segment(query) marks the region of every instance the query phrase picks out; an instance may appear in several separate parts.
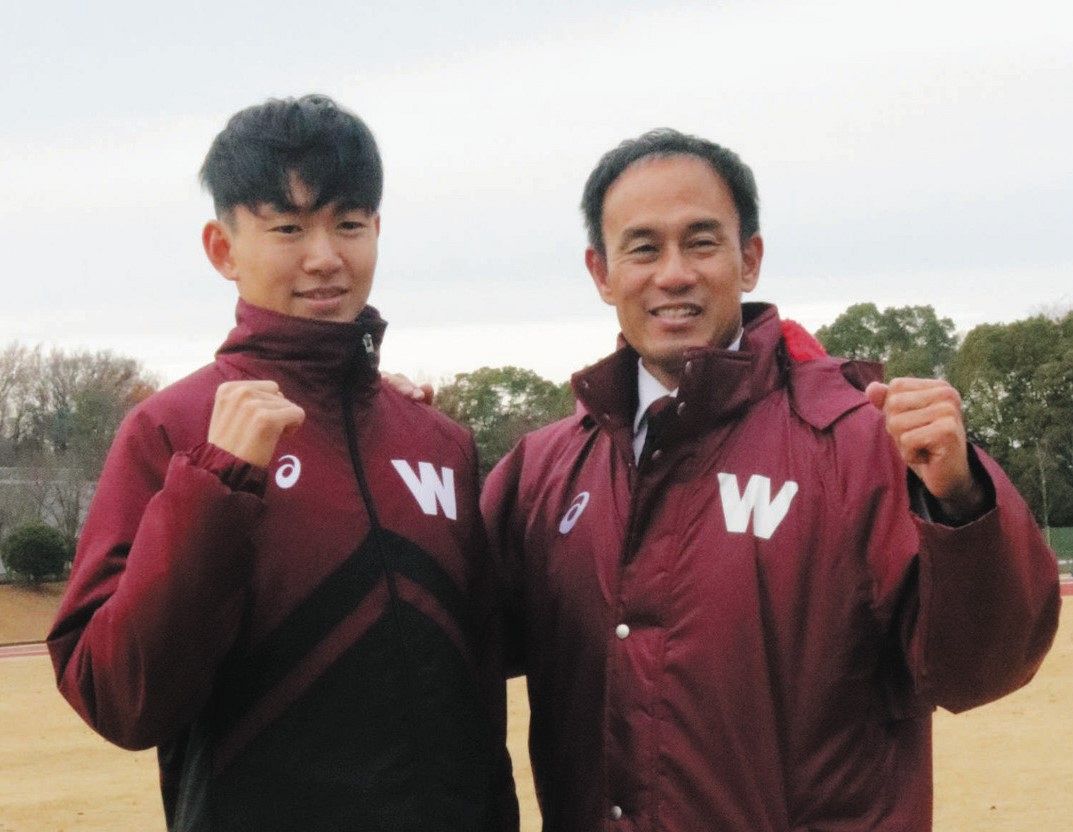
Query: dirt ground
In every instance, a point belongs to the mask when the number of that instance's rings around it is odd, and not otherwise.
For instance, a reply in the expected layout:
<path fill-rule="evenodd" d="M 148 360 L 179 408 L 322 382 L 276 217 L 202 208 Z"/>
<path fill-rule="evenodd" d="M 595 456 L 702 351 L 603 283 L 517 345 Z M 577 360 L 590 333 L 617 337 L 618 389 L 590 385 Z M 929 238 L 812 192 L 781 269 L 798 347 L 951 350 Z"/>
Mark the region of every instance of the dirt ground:
<path fill-rule="evenodd" d="M 43 641 L 61 598 L 64 585 L 57 583 L 49 583 L 38 586 L 24 586 L 9 584 L 0 584 L 0 645 L 26 642 Z"/>
<path fill-rule="evenodd" d="M 1073 828 L 1073 722 L 1068 713 L 1073 705 L 1073 598 L 1066 597 L 1058 639 L 1039 674 L 1028 687 L 999 702 L 956 717 L 940 711 L 935 722 L 935 831 L 940 832 L 1019 832 L 1026 830 Z M 0 832 L 144 832 L 164 829 L 158 793 L 154 752 L 129 753 L 112 747 L 89 730 L 56 693 L 47 656 L 0 658 Z M 0 585 L 0 643 L 40 640 L 58 598 L 58 588 L 35 592 Z M 525 750 L 528 717 L 523 680 L 514 680 L 510 687 L 510 745 L 522 807 L 524 832 L 538 832 L 540 825 Z"/>

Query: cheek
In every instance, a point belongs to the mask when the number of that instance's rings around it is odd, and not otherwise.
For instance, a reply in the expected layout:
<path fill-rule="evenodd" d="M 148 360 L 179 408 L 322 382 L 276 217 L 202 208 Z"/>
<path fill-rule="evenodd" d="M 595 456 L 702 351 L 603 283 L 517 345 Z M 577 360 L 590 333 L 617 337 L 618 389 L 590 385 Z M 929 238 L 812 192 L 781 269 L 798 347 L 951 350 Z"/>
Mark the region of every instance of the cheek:
<path fill-rule="evenodd" d="M 278 285 L 283 283 L 293 272 L 295 268 L 290 257 L 280 253 L 264 252 L 251 263 L 251 268 L 258 276 L 261 282 L 267 285 Z"/>
<path fill-rule="evenodd" d="M 648 316 L 640 302 L 634 299 L 627 299 L 617 305 L 617 314 L 623 331 L 629 330 L 638 333 L 644 329 L 648 321 Z"/>
<path fill-rule="evenodd" d="M 356 275 L 370 277 L 376 266 L 378 258 L 378 248 L 375 244 L 357 250 L 352 253 L 349 259 L 351 269 Z"/>

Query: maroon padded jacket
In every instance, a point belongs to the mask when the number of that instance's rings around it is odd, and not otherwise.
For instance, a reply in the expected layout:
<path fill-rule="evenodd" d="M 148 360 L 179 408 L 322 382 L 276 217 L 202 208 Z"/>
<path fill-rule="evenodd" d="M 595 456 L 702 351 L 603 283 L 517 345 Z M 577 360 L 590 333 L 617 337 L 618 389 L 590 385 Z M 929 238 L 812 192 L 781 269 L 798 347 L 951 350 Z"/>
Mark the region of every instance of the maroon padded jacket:
<path fill-rule="evenodd" d="M 368 307 L 353 325 L 290 318 L 239 302 L 237 325 L 210 365 L 149 398 L 125 419 L 107 460 L 78 548 L 72 576 L 49 642 L 60 689 L 80 715 L 103 736 L 128 749 L 158 746 L 165 811 L 171 830 L 508 830 L 517 828 L 517 811 L 505 748 L 505 698 L 496 631 L 493 576 L 478 512 L 475 449 L 468 433 L 441 415 L 380 385 L 375 356 L 386 324 Z M 237 379 L 271 379 L 307 413 L 301 429 L 280 441 L 269 471 L 259 470 L 204 442 L 218 384 Z"/>
<path fill-rule="evenodd" d="M 881 415 L 846 378 L 860 379 L 860 367 L 825 358 L 799 363 L 787 359 L 775 308 L 747 303 L 741 351 L 691 350 L 676 403 L 649 426 L 655 440 L 635 467 L 632 444 L 638 355 L 628 347 L 574 377 L 578 414 L 529 435 L 491 473 L 481 498 L 489 533 L 512 578 L 513 646 L 518 670 L 527 674 L 531 709 L 530 755 L 546 829 L 567 832 L 883 830 L 917 832 L 931 828 L 931 711 L 938 705 L 957 711 L 992 700 L 1028 682 L 1040 663 L 1056 630 L 1059 603 L 1056 562 L 1021 498 L 991 459 L 974 451 L 973 464 L 992 489 L 993 508 L 959 529 L 925 521 L 911 509 L 906 470 L 885 431 Z"/>

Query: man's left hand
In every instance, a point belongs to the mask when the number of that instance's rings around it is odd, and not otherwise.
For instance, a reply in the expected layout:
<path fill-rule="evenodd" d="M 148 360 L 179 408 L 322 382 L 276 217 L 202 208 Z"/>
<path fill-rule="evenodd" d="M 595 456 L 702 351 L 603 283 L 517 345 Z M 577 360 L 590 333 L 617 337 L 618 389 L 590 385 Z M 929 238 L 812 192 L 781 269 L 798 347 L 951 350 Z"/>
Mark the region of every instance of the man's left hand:
<path fill-rule="evenodd" d="M 967 441 L 959 393 L 943 380 L 912 378 L 895 378 L 888 385 L 873 381 L 864 391 L 870 402 L 884 413 L 887 429 L 905 462 L 939 503 L 944 514 L 952 521 L 964 520 L 980 513 L 987 499 L 984 487 L 974 478 L 968 462 Z"/>

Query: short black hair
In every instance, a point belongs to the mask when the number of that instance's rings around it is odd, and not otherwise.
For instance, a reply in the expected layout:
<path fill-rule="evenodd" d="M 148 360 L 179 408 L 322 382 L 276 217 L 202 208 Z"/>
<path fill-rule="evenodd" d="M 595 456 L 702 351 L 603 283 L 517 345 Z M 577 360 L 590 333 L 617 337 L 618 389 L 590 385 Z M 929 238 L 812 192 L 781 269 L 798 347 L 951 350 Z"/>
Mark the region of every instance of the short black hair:
<path fill-rule="evenodd" d="M 736 153 L 710 141 L 669 128 L 659 128 L 645 133 L 637 138 L 624 141 L 601 157 L 585 184 L 581 205 L 590 245 L 603 256 L 607 253 L 602 228 L 604 201 L 608 189 L 633 163 L 648 157 L 666 158 L 681 155 L 694 156 L 708 163 L 727 185 L 731 192 L 739 218 L 740 238 L 743 243 L 759 231 L 759 199 L 753 173 Z"/>
<path fill-rule="evenodd" d="M 335 202 L 345 210 L 359 209 L 374 213 L 379 209 L 383 184 L 382 165 L 375 138 L 364 122 L 323 95 L 311 94 L 296 98 L 272 99 L 236 112 L 213 141 L 200 171 L 200 181 L 212 196 L 218 217 L 226 217 L 240 204 L 252 210 L 265 203 L 281 210 L 294 210 L 290 181 L 293 173 L 312 193 L 314 210 Z"/>

